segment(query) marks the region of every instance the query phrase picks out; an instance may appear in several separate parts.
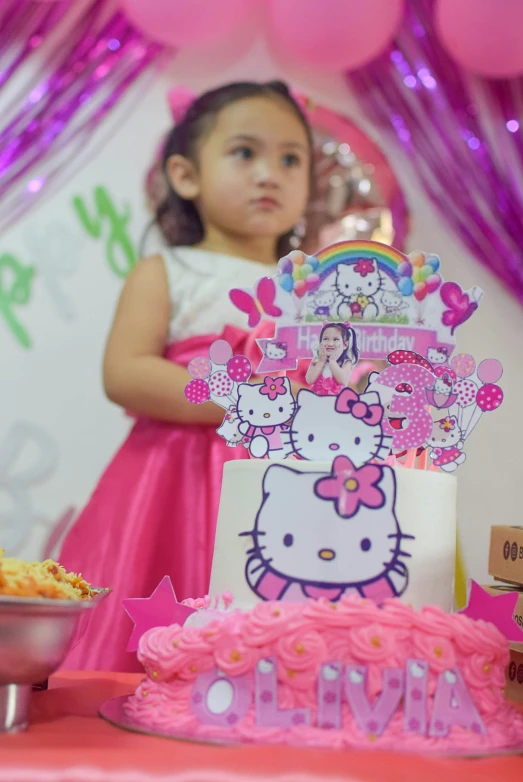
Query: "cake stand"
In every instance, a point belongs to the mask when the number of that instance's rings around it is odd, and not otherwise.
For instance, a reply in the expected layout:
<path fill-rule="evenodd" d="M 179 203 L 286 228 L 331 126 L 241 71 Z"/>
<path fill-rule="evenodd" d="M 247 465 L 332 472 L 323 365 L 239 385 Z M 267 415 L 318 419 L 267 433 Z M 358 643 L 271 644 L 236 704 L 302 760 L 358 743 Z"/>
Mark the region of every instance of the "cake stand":
<path fill-rule="evenodd" d="M 29 719 L 29 707 L 33 684 L 45 681 L 61 664 L 70 648 L 80 617 L 97 606 L 110 590 L 96 589 L 94 597 L 87 600 L 61 600 L 0 596 L 0 733 L 27 729 Z"/>

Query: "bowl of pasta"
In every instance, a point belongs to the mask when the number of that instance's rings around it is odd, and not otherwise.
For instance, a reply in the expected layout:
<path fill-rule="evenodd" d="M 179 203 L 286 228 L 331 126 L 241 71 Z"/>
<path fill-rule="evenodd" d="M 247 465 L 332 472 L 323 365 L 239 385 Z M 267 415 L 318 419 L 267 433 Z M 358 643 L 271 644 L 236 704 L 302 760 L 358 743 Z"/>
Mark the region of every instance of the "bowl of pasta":
<path fill-rule="evenodd" d="M 55 561 L 29 562 L 5 556 L 0 548 L 0 732 L 23 730 L 28 726 L 29 706 L 33 685 L 44 681 L 59 668 L 74 641 L 80 619 L 94 609 L 110 590 L 92 587 L 80 576 L 68 572 Z"/>

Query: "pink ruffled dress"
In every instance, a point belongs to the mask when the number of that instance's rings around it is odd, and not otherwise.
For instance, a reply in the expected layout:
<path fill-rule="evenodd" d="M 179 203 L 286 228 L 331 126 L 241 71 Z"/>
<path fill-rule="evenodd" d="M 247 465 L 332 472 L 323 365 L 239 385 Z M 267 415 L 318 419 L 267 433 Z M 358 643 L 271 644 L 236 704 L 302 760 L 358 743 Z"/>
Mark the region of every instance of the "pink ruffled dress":
<path fill-rule="evenodd" d="M 322 372 L 311 387 L 311 389 L 315 394 L 323 396 L 324 395 L 331 395 L 336 396 L 343 390 L 344 386 L 341 384 L 333 377 L 332 372 L 328 364 L 326 364 Z"/>
<path fill-rule="evenodd" d="M 122 605 L 122 600 L 129 597 L 148 597 L 166 574 L 170 576 L 179 600 L 206 595 L 208 590 L 224 461 L 248 457 L 248 451 L 242 447 L 228 447 L 212 426 L 172 424 L 138 417 L 129 435 L 107 468 L 87 505 L 67 535 L 60 556 L 61 563 L 69 570 L 82 573 L 91 584 L 112 588 L 112 593 L 82 622 L 78 632 L 80 639 L 67 658 L 64 668 L 125 671 L 142 670 L 134 654 L 125 651 L 133 625 Z M 166 358 L 185 367 L 194 356 L 206 355 L 211 342 L 221 337 L 229 341 L 235 352 L 250 356 L 254 369 L 262 358 L 254 339 L 261 334 L 271 336 L 272 324 L 266 323 L 256 334 L 245 329 L 246 316 L 237 310 L 229 300 L 228 292 L 232 287 L 251 288 L 256 280 L 268 273 L 267 265 L 191 248 L 177 248 L 164 253 L 172 300 L 172 317 Z"/>

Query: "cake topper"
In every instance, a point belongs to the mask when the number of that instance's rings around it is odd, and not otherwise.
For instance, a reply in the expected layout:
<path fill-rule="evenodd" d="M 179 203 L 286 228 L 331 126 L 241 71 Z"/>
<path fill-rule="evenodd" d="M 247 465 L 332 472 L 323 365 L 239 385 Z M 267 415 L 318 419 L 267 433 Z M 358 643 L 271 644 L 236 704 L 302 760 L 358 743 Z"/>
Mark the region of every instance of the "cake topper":
<path fill-rule="evenodd" d="M 209 358 L 199 357 L 188 366 L 193 378 L 186 387 L 185 394 L 190 402 L 198 404 L 211 400 L 226 409 L 224 419 L 217 431 L 230 447 L 242 445 L 256 458 L 283 459 L 290 458 L 317 461 L 330 461 L 337 456 L 347 456 L 358 467 L 373 459 L 384 460 L 389 456 L 393 437 L 384 431 L 383 408 L 377 393 L 359 395 L 351 389 L 343 388 L 338 395 L 321 395 L 304 388 L 294 397 L 289 379 L 281 376 L 266 376 L 261 383 L 239 382 L 243 378 L 250 377 L 251 364 L 244 356 L 233 356 L 229 343 L 221 340 L 210 345 Z"/>
<path fill-rule="evenodd" d="M 214 342 L 207 356 L 195 357 L 187 366 L 192 378 L 185 390 L 186 397 L 195 405 L 211 400 L 227 410 L 217 433 L 231 446 L 244 446 L 254 458 L 330 461 L 339 455 L 349 458 L 357 468 L 372 460 L 386 460 L 390 455 L 423 454 L 423 468 L 429 455 L 433 467 L 450 473 L 466 460 L 464 445 L 483 413 L 496 410 L 504 396 L 497 383 L 503 371 L 497 359 L 486 359 L 478 365 L 470 354 L 453 355 L 456 328 L 473 316 L 484 293 L 476 286 L 464 292 L 456 282 L 444 282 L 440 273 L 440 261 L 437 255 L 417 252 L 408 256 L 377 242 L 341 242 L 309 257 L 297 250 L 280 260 L 276 277 L 259 279 L 252 291 L 232 289 L 230 300 L 248 316 L 248 326 L 256 326 L 263 317 L 276 321 L 276 335 L 271 339 L 257 339 L 263 357 L 257 371 L 267 375 L 261 383 L 249 383 L 253 367 L 245 356 L 235 355 L 225 339 Z M 371 373 L 363 396 L 347 387 L 359 357 L 387 359 L 388 365 L 383 371 Z M 289 380 L 281 374 L 296 367 L 299 358 L 311 358 L 305 379 L 310 388 L 301 388 L 295 397 Z"/>
<path fill-rule="evenodd" d="M 273 287 L 268 284 L 269 277 L 259 281 L 252 291 L 233 289 L 230 294 L 231 301 L 249 316 L 248 326 L 256 325 L 263 316 L 276 322 L 276 332 L 274 338 L 257 340 L 264 356 L 256 372 L 263 373 L 296 369 L 298 359 L 312 358 L 324 320 L 341 322 L 349 320 L 356 334 L 362 358 L 383 359 L 396 349 L 412 350 L 425 357 L 430 348 L 443 348 L 451 354 L 455 346 L 454 334 L 457 327 L 470 318 L 477 308 L 484 293 L 477 286 L 464 292 L 457 283 L 443 281 L 440 272 L 440 259 L 436 255 L 417 252 L 407 256 L 384 244 L 370 241 L 346 241 L 331 246 L 311 256 L 296 250 L 280 260 Z"/>

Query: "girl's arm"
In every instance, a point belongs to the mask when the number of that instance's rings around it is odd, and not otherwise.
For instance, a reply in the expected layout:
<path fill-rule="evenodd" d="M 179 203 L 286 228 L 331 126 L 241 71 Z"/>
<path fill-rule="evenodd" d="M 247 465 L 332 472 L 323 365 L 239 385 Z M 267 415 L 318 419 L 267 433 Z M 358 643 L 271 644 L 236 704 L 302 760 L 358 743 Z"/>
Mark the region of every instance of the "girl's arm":
<path fill-rule="evenodd" d="M 322 373 L 326 363 L 318 358 L 314 358 L 311 362 L 307 370 L 305 378 L 307 383 L 311 385 L 315 382 Z"/>
<path fill-rule="evenodd" d="M 318 354 L 311 362 L 307 370 L 305 378 L 306 382 L 311 386 L 323 372 L 324 369 L 327 362 L 327 358 L 325 348 L 320 344 L 318 347 Z"/>
<path fill-rule="evenodd" d="M 345 362 L 341 368 L 334 357 L 329 361 L 330 369 L 334 378 L 340 385 L 347 386 L 352 372 L 352 362 L 349 360 L 345 361 Z"/>
<path fill-rule="evenodd" d="M 171 305 L 167 278 L 163 259 L 158 255 L 146 259 L 137 264 L 129 275 L 123 288 L 106 347 L 103 366 L 103 379 L 105 391 L 110 400 L 135 414 L 175 423 L 219 425 L 225 412 L 213 403 L 198 405 L 189 403 L 184 396 L 184 389 L 190 378 L 187 370 L 163 358 L 171 316 Z"/>

